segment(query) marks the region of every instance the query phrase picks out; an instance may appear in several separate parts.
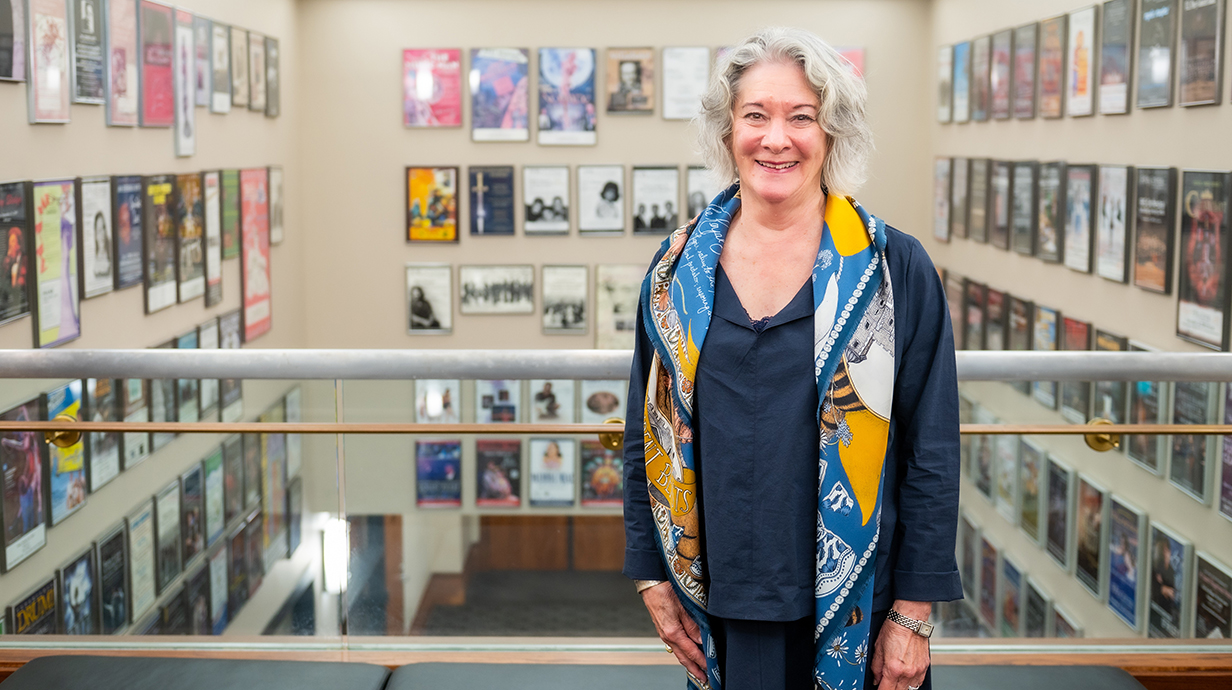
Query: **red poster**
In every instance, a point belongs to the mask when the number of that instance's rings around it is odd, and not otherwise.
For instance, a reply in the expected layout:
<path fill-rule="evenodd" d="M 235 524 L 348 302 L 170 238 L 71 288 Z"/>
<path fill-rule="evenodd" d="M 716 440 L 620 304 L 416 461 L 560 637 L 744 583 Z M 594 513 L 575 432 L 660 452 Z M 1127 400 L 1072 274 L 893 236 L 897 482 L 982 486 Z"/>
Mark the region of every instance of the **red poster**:
<path fill-rule="evenodd" d="M 437 49 L 411 50 L 403 51 L 404 117 L 404 127 L 461 127 L 460 49 Z"/>
<path fill-rule="evenodd" d="M 271 294 L 268 178 L 266 168 L 244 170 L 240 172 L 241 214 L 241 272 L 243 296 L 243 342 L 249 342 L 269 331 L 271 324 Z"/>
<path fill-rule="evenodd" d="M 141 125 L 148 127 L 171 127 L 174 123 L 173 52 L 173 15 L 170 7 L 147 0 L 142 0 L 140 8 L 141 92 Z"/>

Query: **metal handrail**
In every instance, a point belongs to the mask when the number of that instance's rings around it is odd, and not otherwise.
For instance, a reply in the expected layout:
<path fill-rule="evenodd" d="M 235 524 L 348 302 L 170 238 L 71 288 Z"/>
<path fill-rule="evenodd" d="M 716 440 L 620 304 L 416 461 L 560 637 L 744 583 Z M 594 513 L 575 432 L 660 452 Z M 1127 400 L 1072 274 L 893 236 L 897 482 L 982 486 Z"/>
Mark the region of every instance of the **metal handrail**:
<path fill-rule="evenodd" d="M 626 350 L 577 350 L 269 349 L 189 350 L 155 349 L 125 350 L 58 349 L 54 350 L 0 350 L 0 379 L 137 378 L 143 379 L 190 378 L 305 380 L 345 379 L 398 380 L 429 378 L 474 379 L 511 379 L 562 378 L 604 380 L 628 378 L 633 354 Z M 956 354 L 958 378 L 965 381 L 1232 381 L 1232 353 L 961 351 Z"/>

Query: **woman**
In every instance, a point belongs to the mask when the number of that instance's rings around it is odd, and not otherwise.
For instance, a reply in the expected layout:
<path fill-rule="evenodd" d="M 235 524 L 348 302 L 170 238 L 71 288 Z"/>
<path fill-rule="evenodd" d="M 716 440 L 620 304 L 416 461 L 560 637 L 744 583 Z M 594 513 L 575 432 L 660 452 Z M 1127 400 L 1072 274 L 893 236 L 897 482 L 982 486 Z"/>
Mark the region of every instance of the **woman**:
<path fill-rule="evenodd" d="M 928 687 L 930 602 L 962 598 L 955 557 L 959 462 L 958 403 L 952 333 L 939 276 L 917 241 L 873 218 L 846 195 L 859 186 L 872 143 L 864 117 L 865 89 L 834 50 L 805 30 L 769 29 L 755 35 L 724 57 L 703 100 L 700 140 L 710 168 L 732 184 L 694 221 L 670 234 L 655 258 L 642 288 L 625 436 L 625 574 L 636 582 L 661 638 L 701 688 L 878 688 L 896 690 Z"/>

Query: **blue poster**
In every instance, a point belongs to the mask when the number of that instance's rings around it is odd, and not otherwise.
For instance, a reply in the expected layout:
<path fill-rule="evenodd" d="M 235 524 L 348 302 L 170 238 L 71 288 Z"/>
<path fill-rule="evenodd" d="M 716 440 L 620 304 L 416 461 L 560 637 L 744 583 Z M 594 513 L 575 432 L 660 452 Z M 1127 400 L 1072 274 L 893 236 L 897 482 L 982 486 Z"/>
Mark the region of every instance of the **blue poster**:
<path fill-rule="evenodd" d="M 472 101 L 471 116 L 473 141 L 527 141 L 529 137 L 528 75 L 529 57 L 526 49 L 472 49 L 469 79 Z"/>
<path fill-rule="evenodd" d="M 1138 591 L 1139 531 L 1139 517 L 1137 513 L 1114 499 L 1111 508 L 1110 535 L 1109 540 L 1109 592 L 1108 607 L 1132 629 L 1138 630 Z"/>
<path fill-rule="evenodd" d="M 460 461 L 461 455 L 460 440 L 447 440 L 445 441 L 416 441 L 416 465 L 417 505 L 424 507 L 461 507 L 461 472 Z"/>
<path fill-rule="evenodd" d="M 510 166 L 471 166 L 468 171 L 468 185 L 470 204 L 470 234 L 475 235 L 513 235 L 515 226 L 514 215 L 514 168 Z"/>
<path fill-rule="evenodd" d="M 970 120 L 971 110 L 970 88 L 971 68 L 971 42 L 963 42 L 955 45 L 953 52 L 953 105 L 954 109 L 953 118 L 954 122 L 966 122 Z"/>
<path fill-rule="evenodd" d="M 86 486 L 84 462 L 84 444 L 79 441 L 66 449 L 49 444 L 50 458 L 50 525 L 56 525 L 85 505 L 86 497 Z M 54 420 L 58 415 L 66 414 L 80 420 L 81 412 L 81 380 L 77 380 L 48 393 L 46 405 L 49 420 Z"/>
<path fill-rule="evenodd" d="M 539 48 L 538 143 L 542 145 L 592 145 L 596 143 L 595 124 L 596 120 L 595 87 L 596 58 L 594 49 Z"/>
<path fill-rule="evenodd" d="M 115 218 L 114 225 L 115 258 L 118 265 L 115 274 L 116 290 L 138 285 L 143 283 L 142 234 L 142 178 L 138 176 L 114 177 L 115 200 L 114 207 Z"/>

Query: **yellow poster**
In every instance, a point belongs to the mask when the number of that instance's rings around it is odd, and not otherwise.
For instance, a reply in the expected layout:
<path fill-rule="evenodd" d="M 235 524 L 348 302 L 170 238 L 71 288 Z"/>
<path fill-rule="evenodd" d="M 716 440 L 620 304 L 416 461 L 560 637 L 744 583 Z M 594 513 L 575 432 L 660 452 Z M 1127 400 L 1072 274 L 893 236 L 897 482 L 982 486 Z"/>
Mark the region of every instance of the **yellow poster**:
<path fill-rule="evenodd" d="M 457 185 L 458 169 L 451 167 L 436 168 L 424 167 L 409 167 L 407 171 L 407 217 L 408 241 L 425 241 L 448 242 L 457 241 Z"/>

